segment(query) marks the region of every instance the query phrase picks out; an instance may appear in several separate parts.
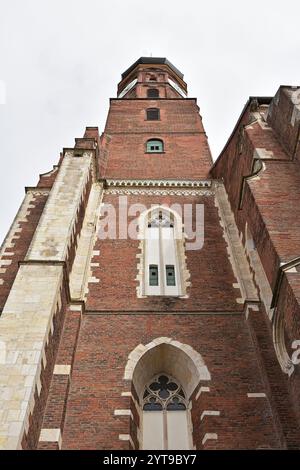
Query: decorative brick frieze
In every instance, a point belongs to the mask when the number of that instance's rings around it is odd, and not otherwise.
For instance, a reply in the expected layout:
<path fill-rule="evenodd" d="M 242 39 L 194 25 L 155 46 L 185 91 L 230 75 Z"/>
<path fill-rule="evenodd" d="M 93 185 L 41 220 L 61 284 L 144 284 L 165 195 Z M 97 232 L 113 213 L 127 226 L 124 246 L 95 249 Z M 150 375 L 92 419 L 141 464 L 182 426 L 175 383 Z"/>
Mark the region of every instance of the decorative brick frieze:
<path fill-rule="evenodd" d="M 196 180 L 164 179 L 154 179 L 156 180 L 148 179 L 128 179 L 124 180 L 112 179 L 105 180 L 105 184 L 107 188 L 118 187 L 140 187 L 144 188 L 146 187 L 173 188 L 209 188 L 213 185 L 211 180 L 194 181 Z"/>

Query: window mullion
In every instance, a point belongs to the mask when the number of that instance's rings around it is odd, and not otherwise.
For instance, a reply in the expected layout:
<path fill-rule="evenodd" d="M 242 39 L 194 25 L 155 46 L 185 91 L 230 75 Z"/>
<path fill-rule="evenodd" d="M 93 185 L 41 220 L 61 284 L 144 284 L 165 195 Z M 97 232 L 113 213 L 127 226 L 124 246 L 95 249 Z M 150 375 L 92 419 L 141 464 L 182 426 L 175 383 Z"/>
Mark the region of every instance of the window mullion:
<path fill-rule="evenodd" d="M 163 414 L 163 450 L 168 450 L 168 433 L 167 416 L 167 410 L 165 409 L 164 408 L 162 412 Z"/>
<path fill-rule="evenodd" d="M 164 269 L 165 271 L 164 262 L 163 244 L 162 235 L 162 228 L 160 224 L 159 227 L 159 253 L 160 267 L 159 265 L 160 281 L 161 287 L 160 291 L 161 295 L 165 295 L 165 274 Z"/>

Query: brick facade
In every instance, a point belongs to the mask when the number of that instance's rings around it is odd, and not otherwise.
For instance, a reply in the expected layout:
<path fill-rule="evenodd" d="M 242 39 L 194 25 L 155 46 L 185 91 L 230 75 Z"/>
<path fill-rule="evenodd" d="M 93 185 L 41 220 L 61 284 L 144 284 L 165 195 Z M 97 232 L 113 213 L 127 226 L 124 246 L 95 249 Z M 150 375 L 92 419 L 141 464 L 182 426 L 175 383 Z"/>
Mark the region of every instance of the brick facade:
<path fill-rule="evenodd" d="M 299 119 L 298 88 L 281 87 L 274 98 L 250 98 L 219 159 L 213 164 L 197 101 L 187 97 L 183 75 L 165 59 L 141 58 L 122 75 L 117 98 L 112 99 L 104 132 L 100 137 L 97 127 L 87 127 L 83 138 L 76 139 L 74 149 L 64 149 L 57 165 L 48 173 L 41 175 L 36 188 L 27 188 L 27 194 L 0 251 L 0 330 L 2 334 L 0 342 L 1 405 L 0 449 L 139 449 L 143 447 L 142 389 L 155 373 L 166 373 L 180 381 L 187 396 L 192 449 L 299 449 L 300 367 L 295 359 L 300 342 L 300 287 L 299 141 Z M 185 290 L 182 296 L 140 295 L 139 287 L 145 276 L 144 244 L 137 235 L 129 239 L 120 223 L 125 199 L 128 209 L 135 205 L 137 212 L 125 216 L 129 225 L 149 207 L 190 206 L 193 210 L 193 230 L 196 225 L 196 206 L 204 207 L 204 243 L 199 250 L 187 250 L 188 237 L 183 244 L 176 243 Z M 108 207 L 113 208 L 116 218 L 116 239 L 100 239 L 99 234 Z M 149 153 L 146 148 L 147 139 L 161 139 L 164 145 L 163 152 Z M 159 108 L 159 120 L 146 120 L 147 108 Z M 186 234 L 189 218 L 183 213 L 183 229 Z M 149 89 L 157 89 L 157 98 L 148 97 Z"/>

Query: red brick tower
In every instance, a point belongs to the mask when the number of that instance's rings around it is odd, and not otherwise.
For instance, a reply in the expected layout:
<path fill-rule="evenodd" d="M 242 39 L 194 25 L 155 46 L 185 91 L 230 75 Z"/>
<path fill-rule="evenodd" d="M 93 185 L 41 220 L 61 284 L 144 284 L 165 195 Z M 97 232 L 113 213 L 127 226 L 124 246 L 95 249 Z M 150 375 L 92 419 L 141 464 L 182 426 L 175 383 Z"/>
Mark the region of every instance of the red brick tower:
<path fill-rule="evenodd" d="M 244 240 L 238 220 L 236 194 L 241 187 L 240 203 L 249 207 L 240 218 L 244 225 L 255 200 L 247 190 L 252 159 L 241 159 L 233 164 L 231 154 L 223 153 L 211 172 L 212 159 L 196 100 L 188 98 L 183 75 L 165 58 L 140 58 L 123 75 L 118 87 L 118 98 L 111 100 L 105 131 L 100 138 L 97 128 L 88 128 L 72 149 L 64 149 L 58 165 L 49 173 L 41 176 L 36 188 L 27 188 L 26 197 L 0 251 L 0 339 L 1 406 L 0 447 L 12 449 L 219 449 L 296 448 L 300 446 L 296 383 L 288 384 L 287 377 L 295 378 L 300 371 L 293 365 L 293 376 L 281 371 L 273 344 L 270 319 L 264 296 L 269 294 L 267 282 L 259 284 L 256 272 L 276 268 L 283 272 L 271 243 L 266 242 L 265 267 L 249 255 L 252 237 Z M 246 131 L 261 143 L 263 138 L 274 151 L 276 139 L 259 117 L 260 107 L 268 106 L 271 99 L 264 99 L 253 109 L 253 99 L 245 119 L 259 120 Z M 287 279 L 283 276 L 272 284 L 278 294 L 273 302 L 286 304 L 288 297 L 280 297 L 296 274 Z M 239 130 L 237 141 L 240 154 L 257 147 Z M 253 169 L 258 172 L 265 161 L 257 158 Z M 257 238 L 264 231 L 257 218 Z M 278 159 L 287 165 L 283 149 Z M 279 112 L 274 104 L 272 123 Z M 253 232 L 253 224 L 248 223 L 248 234 Z M 259 186 L 262 196 L 266 188 Z"/>

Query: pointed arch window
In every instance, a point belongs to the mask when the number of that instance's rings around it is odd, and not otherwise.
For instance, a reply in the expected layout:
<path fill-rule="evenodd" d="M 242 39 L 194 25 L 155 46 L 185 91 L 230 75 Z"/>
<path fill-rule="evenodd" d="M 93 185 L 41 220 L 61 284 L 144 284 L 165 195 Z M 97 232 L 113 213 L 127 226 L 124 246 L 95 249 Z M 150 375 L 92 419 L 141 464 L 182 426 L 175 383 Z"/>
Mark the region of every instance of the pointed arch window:
<path fill-rule="evenodd" d="M 164 151 L 164 144 L 162 140 L 158 139 L 151 139 L 147 141 L 146 146 L 146 152 L 149 153 L 163 153 Z"/>
<path fill-rule="evenodd" d="M 149 210 L 142 220 L 141 235 L 143 239 L 143 278 L 141 282 L 142 288 L 141 295 L 152 296 L 181 296 L 185 295 L 185 282 L 187 277 L 186 272 L 181 218 L 167 208 L 162 206 Z"/>
<path fill-rule="evenodd" d="M 143 397 L 143 420 L 142 424 L 143 432 L 143 441 L 142 445 L 143 449 L 170 450 L 180 449 L 185 450 L 190 449 L 190 445 L 191 439 L 189 421 L 190 417 L 185 393 L 180 383 L 168 374 L 163 373 L 154 377 L 145 387 Z"/>

